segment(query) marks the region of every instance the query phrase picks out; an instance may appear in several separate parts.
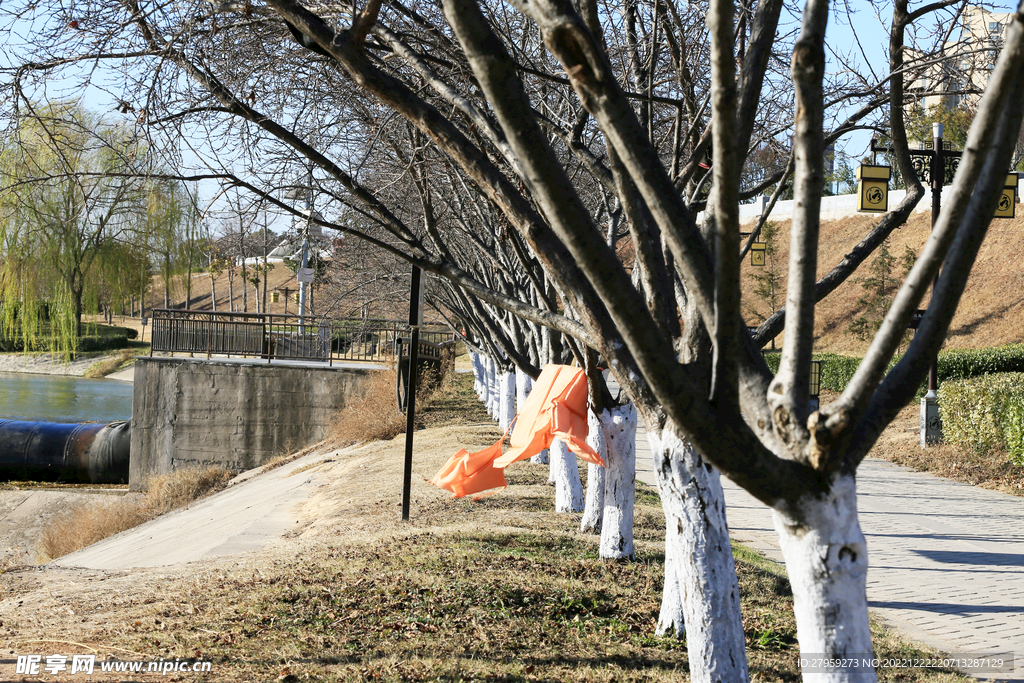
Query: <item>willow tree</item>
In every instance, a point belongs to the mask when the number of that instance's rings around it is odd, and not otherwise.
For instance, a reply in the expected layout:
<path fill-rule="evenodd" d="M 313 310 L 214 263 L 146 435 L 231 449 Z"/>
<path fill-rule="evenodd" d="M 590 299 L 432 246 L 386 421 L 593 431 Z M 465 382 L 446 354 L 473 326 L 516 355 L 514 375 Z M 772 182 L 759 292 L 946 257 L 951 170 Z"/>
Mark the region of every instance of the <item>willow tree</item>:
<path fill-rule="evenodd" d="M 82 331 L 83 298 L 91 271 L 106 252 L 104 248 L 132 231 L 138 211 L 138 183 L 127 173 L 136 147 L 126 129 L 110 125 L 74 103 L 59 103 L 36 108 L 28 105 L 3 141 L 3 161 L 0 182 L 0 200 L 3 204 L 3 261 L 0 267 L 0 294 L 11 333 L 16 325 L 28 348 L 37 342 L 40 316 L 49 317 L 51 348 L 67 353 L 75 350 Z"/>

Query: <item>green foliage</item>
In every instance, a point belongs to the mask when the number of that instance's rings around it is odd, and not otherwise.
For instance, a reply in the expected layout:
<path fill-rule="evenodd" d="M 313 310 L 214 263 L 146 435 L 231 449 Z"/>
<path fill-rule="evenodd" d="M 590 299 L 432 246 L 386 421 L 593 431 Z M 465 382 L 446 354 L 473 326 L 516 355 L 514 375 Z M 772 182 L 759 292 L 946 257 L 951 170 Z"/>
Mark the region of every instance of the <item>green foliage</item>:
<path fill-rule="evenodd" d="M 861 279 L 860 283 L 866 294 L 858 299 L 857 305 L 861 308 L 861 313 L 850 324 L 849 331 L 862 341 L 869 341 L 880 327 L 898 289 L 901 282 L 892 274 L 897 260 L 889 250 L 888 240 L 884 240 L 879 247 L 875 257 L 869 267 L 867 277 Z"/>
<path fill-rule="evenodd" d="M 6 188 L 0 199 L 0 306 L 4 337 L 20 335 L 23 348 L 39 348 L 45 340 L 51 351 L 69 355 L 79 349 L 82 313 L 95 306 L 102 290 L 110 290 L 115 274 L 133 268 L 117 245 L 131 242 L 125 238 L 137 223 L 139 194 L 136 182 L 129 177 L 141 150 L 127 129 L 109 125 L 74 102 L 60 102 L 34 108 L 32 116 L 19 119 L 8 136 L 0 140 L 0 186 Z M 41 336 L 39 326 L 45 318 L 50 322 L 48 332 Z"/>
<path fill-rule="evenodd" d="M 943 436 L 946 441 L 969 446 L 980 450 L 1005 449 L 1011 461 L 1024 466 L 1024 373 L 1014 372 L 987 375 L 948 382 L 940 386 L 938 396 L 943 422 Z"/>
<path fill-rule="evenodd" d="M 940 352 L 937 367 L 940 386 L 947 382 L 998 373 L 1024 373 L 1024 344 L 1019 343 L 980 349 L 951 350 Z M 835 392 L 843 391 L 853 376 L 862 359 L 830 353 L 820 353 L 813 356 L 814 360 L 822 361 L 820 382 L 822 389 Z M 780 353 L 765 353 L 765 359 L 773 373 L 778 371 Z M 899 356 L 889 363 L 890 370 L 899 360 Z"/>
<path fill-rule="evenodd" d="M 125 348 L 129 346 L 129 340 L 135 340 L 138 336 L 137 330 L 123 327 L 92 325 L 87 329 L 88 333 L 78 338 L 77 351 L 82 352 L 100 351 Z M 50 324 L 42 323 L 33 337 L 27 338 L 19 334 L 8 335 L 0 333 L 0 353 L 51 351 L 54 344 L 50 337 L 52 333 Z"/>
<path fill-rule="evenodd" d="M 947 98 L 943 98 L 940 104 L 929 107 L 927 112 L 918 104 L 911 105 L 908 110 L 906 126 L 908 139 L 930 145 L 933 139 L 932 124 L 938 122 L 943 124 L 943 140 L 950 143 L 956 150 L 965 148 L 968 133 L 975 114 L 973 110 L 957 107 L 949 108 Z"/>

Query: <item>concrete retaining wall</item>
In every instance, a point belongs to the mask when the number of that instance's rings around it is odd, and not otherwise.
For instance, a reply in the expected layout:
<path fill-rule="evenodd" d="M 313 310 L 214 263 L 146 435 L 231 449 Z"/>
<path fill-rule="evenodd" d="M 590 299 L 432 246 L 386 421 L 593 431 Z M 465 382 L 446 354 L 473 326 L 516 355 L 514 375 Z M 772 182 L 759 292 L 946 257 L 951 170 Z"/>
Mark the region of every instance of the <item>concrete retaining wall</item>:
<path fill-rule="evenodd" d="M 322 440 L 337 411 L 349 401 L 364 395 L 366 381 L 377 368 L 291 363 L 269 363 L 243 359 L 212 360 L 185 358 L 154 357 L 137 359 L 135 367 L 129 486 L 138 490 L 146 478 L 183 467 L 216 464 L 237 472 L 253 468 L 272 458 Z"/>

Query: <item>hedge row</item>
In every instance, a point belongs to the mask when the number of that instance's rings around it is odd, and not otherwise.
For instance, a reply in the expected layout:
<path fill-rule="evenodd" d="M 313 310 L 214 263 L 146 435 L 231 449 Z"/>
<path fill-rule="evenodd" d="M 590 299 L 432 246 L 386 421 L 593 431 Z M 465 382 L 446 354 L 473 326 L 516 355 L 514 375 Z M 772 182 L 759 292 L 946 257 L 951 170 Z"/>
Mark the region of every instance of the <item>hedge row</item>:
<path fill-rule="evenodd" d="M 972 378 L 950 381 L 941 385 L 938 393 L 943 425 L 943 437 L 945 441 L 964 445 L 983 450 L 1002 448 L 1006 450 L 1011 461 L 1019 465 L 1024 465 L 1024 372 L 1011 372 L 999 374 L 987 374 Z"/>
<path fill-rule="evenodd" d="M 813 359 L 822 362 L 820 372 L 820 388 L 838 393 L 844 390 L 862 359 L 830 353 L 813 354 Z M 780 352 L 766 354 L 765 358 L 770 369 L 775 374 L 778 370 L 780 359 Z"/>
<path fill-rule="evenodd" d="M 98 351 L 127 348 L 129 339 L 136 339 L 138 335 L 137 330 L 121 327 L 95 327 L 96 334 L 84 335 L 78 339 L 78 351 L 83 352 Z M 0 337 L 0 352 L 8 353 L 25 351 L 24 341 L 21 337 L 13 338 L 6 338 Z M 35 343 L 30 346 L 29 351 L 45 351 L 51 348 L 51 339 L 47 336 L 36 337 Z"/>
<path fill-rule="evenodd" d="M 937 368 L 940 386 L 945 382 L 995 373 L 1024 372 L 1024 344 L 1016 343 L 1003 346 L 978 349 L 941 351 L 939 355 Z M 862 359 L 828 353 L 814 354 L 813 359 L 822 361 L 821 374 L 821 389 L 837 392 L 844 391 Z M 779 363 L 779 353 L 770 353 L 765 355 L 769 366 L 773 372 L 777 372 Z M 895 359 L 890 364 L 891 368 L 899 359 Z"/>

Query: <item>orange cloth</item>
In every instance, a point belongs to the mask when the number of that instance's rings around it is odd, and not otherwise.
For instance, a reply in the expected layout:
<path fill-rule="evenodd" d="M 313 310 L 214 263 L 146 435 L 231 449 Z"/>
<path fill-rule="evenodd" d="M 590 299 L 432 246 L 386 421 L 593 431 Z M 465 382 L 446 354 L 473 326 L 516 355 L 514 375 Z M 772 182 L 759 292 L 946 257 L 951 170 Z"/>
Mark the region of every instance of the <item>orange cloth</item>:
<path fill-rule="evenodd" d="M 501 440 L 483 450 L 476 453 L 469 453 L 463 448 L 455 454 L 428 483 L 453 492 L 457 498 L 494 488 L 504 489 L 507 485 L 503 470 L 493 467 L 493 460 L 501 454 L 501 447 L 504 435 Z M 473 497 L 478 500 L 481 495 Z"/>
<path fill-rule="evenodd" d="M 464 448 L 454 455 L 428 483 L 453 492 L 458 497 L 507 486 L 503 469 L 513 462 L 530 457 L 549 447 L 554 437 L 562 439 L 570 450 L 584 460 L 603 466 L 603 459 L 586 443 L 588 398 L 586 377 L 582 369 L 557 365 L 547 365 L 543 369 L 520 413 L 516 418 L 511 439 L 511 448 L 505 455 L 500 454 L 504 436 L 483 451 L 468 453 Z"/>
<path fill-rule="evenodd" d="M 588 403 L 588 389 L 586 376 L 583 369 L 560 365 L 545 365 L 516 420 L 511 437 L 511 449 L 495 460 L 494 466 L 502 468 L 516 461 L 530 457 L 549 447 L 554 437 L 560 438 L 572 452 L 585 461 L 604 466 L 603 460 L 586 442 L 588 431 L 587 417 Z"/>

